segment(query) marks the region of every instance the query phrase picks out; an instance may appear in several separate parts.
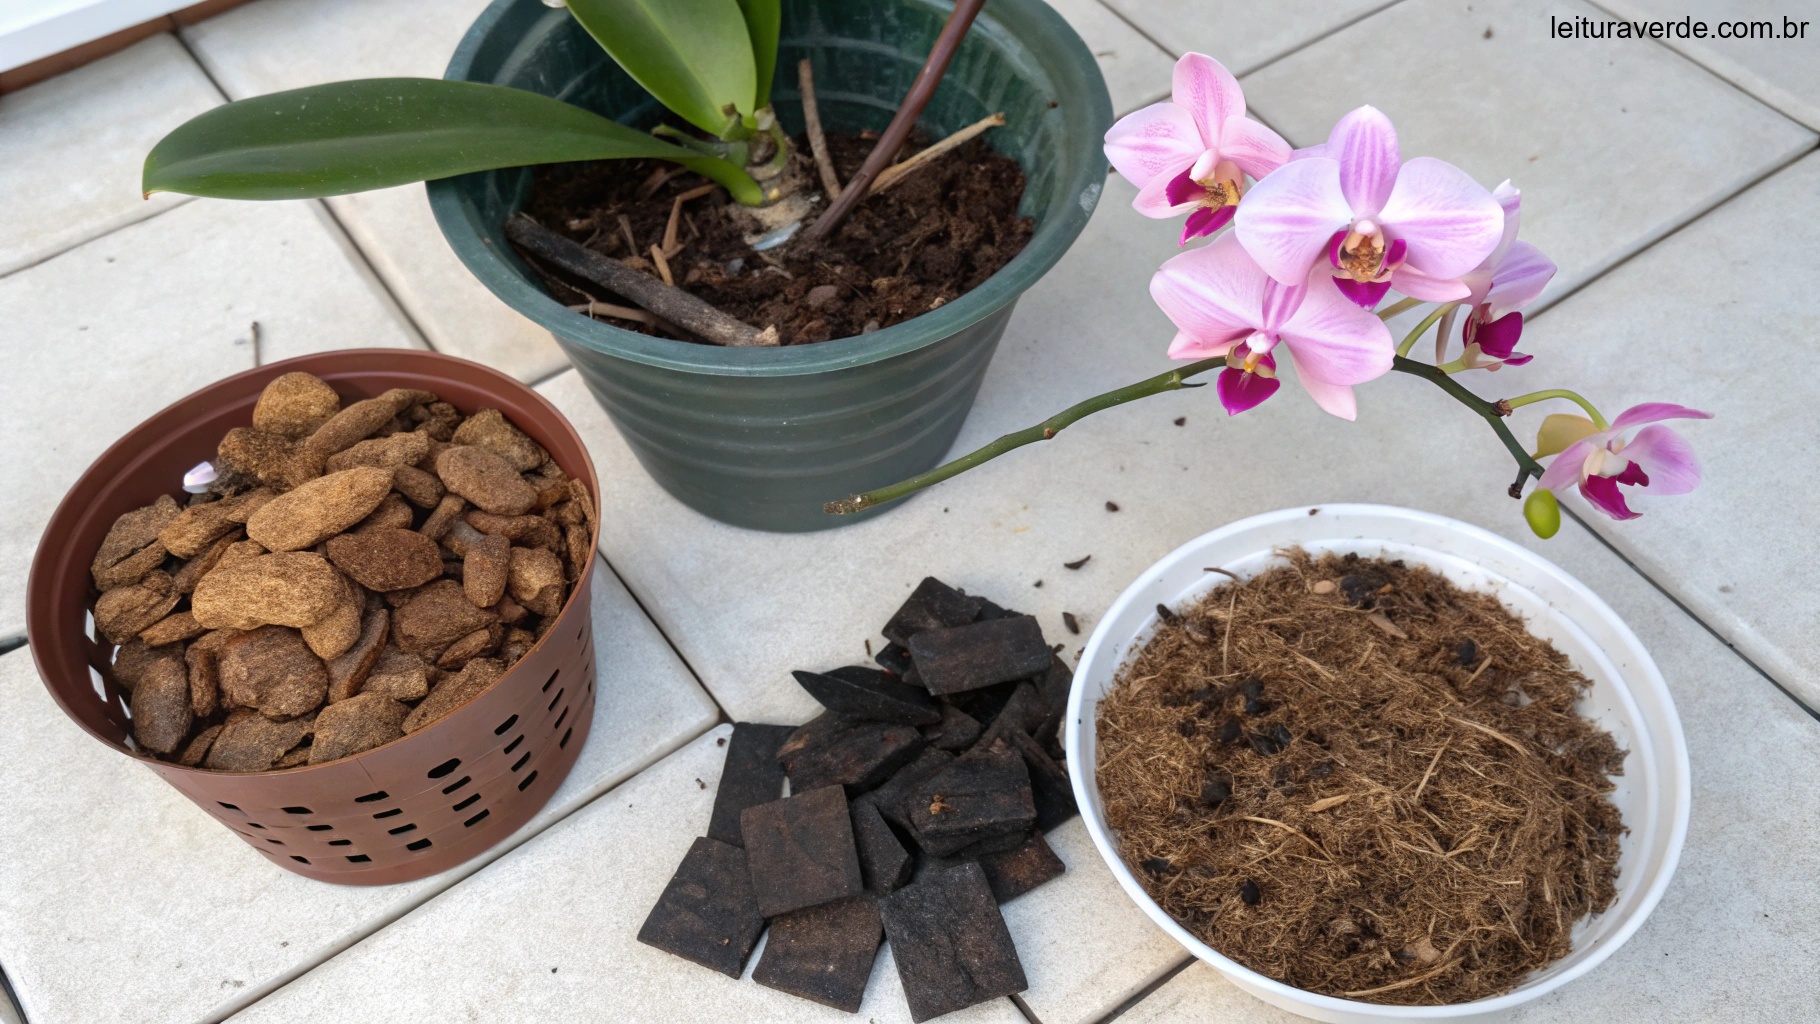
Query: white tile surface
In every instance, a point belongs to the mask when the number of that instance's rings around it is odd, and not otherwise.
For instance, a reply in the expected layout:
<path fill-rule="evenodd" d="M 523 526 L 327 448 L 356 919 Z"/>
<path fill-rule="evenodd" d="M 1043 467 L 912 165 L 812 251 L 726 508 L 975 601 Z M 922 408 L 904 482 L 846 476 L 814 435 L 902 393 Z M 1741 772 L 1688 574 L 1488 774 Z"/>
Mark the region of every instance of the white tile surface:
<path fill-rule="evenodd" d="M 1549 17 L 1599 16 L 1597 9 L 1576 0 L 1511 0 L 1493 5 L 1462 0 L 1405 0 L 1244 79 L 1249 106 L 1298 146 L 1324 141 L 1337 118 L 1364 102 L 1381 108 L 1397 125 L 1403 156 L 1431 155 L 1456 163 L 1488 188 L 1509 177 L 1523 192 L 1523 234 L 1561 267 L 1543 300 L 1566 293 L 1814 145 L 1813 133 L 1726 84 L 1684 58 L 1653 42 L 1549 39 Z M 1373 72 L 1339 83 L 1335 75 L 1359 57 Z"/>
<path fill-rule="evenodd" d="M 1706 23 L 1713 38 L 1681 40 L 1677 38 L 1663 39 L 1663 44 L 1681 52 L 1732 83 L 1811 128 L 1820 129 L 1820 8 L 1804 3 L 1772 4 L 1751 0 L 1598 0 L 1600 7 L 1623 19 L 1679 21 L 1686 16 Z M 1776 35 L 1770 38 L 1716 38 L 1720 22 L 1759 22 L 1767 21 Z M 1796 35 L 1784 37 L 1785 26 Z M 1805 22 L 1805 29 L 1789 25 Z"/>
<path fill-rule="evenodd" d="M 142 419 L 208 382 L 254 366 L 249 324 L 260 323 L 260 358 L 267 362 L 331 348 L 410 345 L 414 339 L 372 280 L 350 261 L 338 236 L 324 225 L 315 206 L 194 202 L 79 246 L 37 266 L 0 278 L 0 349 L 7 359 L 0 383 L 0 449 L 10 453 L 0 464 L 0 638 L 23 633 L 25 576 L 42 528 L 65 491 L 97 455 Z"/>
<path fill-rule="evenodd" d="M 0 827 L 0 958 L 33 1024 L 119 1020 L 171 1022 L 217 1019 L 316 964 L 476 870 L 473 863 L 418 882 L 379 887 L 346 887 L 308 880 L 277 868 L 151 773 L 82 733 L 54 704 L 37 677 L 28 648 L 0 657 L 0 782 L 7 806 Z M 599 651 L 594 728 L 576 766 L 542 812 L 491 855 L 523 842 L 712 725 L 717 711 L 604 563 L 596 580 L 593 621 Z M 472 966 L 426 948 L 413 951 L 408 960 Z"/>
<path fill-rule="evenodd" d="M 732 979 L 637 942 L 637 931 L 694 838 L 705 830 L 726 751 L 716 743 L 732 732 L 724 724 L 478 874 L 234 1018 L 246 1022 L 352 1022 L 404 1020 L 601 1021 L 649 1022 L 695 1020 L 754 1022 L 853 1021 L 886 1024 L 910 1019 L 892 958 L 880 953 L 859 1015 L 850 1015 L 758 985 L 748 977 L 762 949 L 747 962 L 747 979 Z M 942 1018 L 943 1022 L 1025 1024 L 1012 1003 L 1000 998 Z"/>
<path fill-rule="evenodd" d="M 1105 77 L 1115 113 L 1122 114 L 1169 93 L 1174 58 L 1098 0 L 1048 0 L 1082 38 L 1094 54 Z"/>
<path fill-rule="evenodd" d="M 158 35 L 93 63 L 0 98 L 0 222 L 0 274 L 11 272 L 104 233 L 179 205 L 183 198 L 163 193 L 147 201 L 140 192 L 140 171 L 146 154 L 167 131 L 222 101 L 217 91 L 173 36 Z"/>
<path fill-rule="evenodd" d="M 1812 822 L 1820 817 L 1820 791 L 1812 782 L 1820 761 L 1820 725 L 1583 531 L 1566 530 L 1547 554 L 1574 572 L 1632 625 L 1665 674 L 1686 732 L 1692 768 L 1692 816 L 1683 857 L 1662 902 L 1636 935 L 1604 965 L 1508 1017 L 1513 1022 L 1597 1021 L 1618 1024 L 1727 1021 L 1772 1024 L 1820 1018 L 1810 965 L 1820 953 L 1820 855 L 1812 841 Z M 1205 964 L 1195 963 L 1119 1018 L 1120 1024 L 1155 1024 L 1237 1020 L 1262 1024 L 1288 1024 L 1299 1019 L 1243 994 Z"/>
<path fill-rule="evenodd" d="M 1809 347 L 1820 325 L 1820 304 L 1808 255 L 1820 246 L 1820 224 L 1791 212 L 1807 207 L 1820 192 L 1820 156 L 1810 156 L 1758 185 L 1541 316 L 1525 334 L 1523 349 L 1539 357 L 1510 376 L 1505 395 L 1565 383 L 1582 388 L 1610 416 L 1639 400 L 1673 401 L 1714 412 L 1715 420 L 1674 425 L 1697 449 L 1706 470 L 1702 488 L 1683 498 L 1638 499 L 1641 520 L 1618 524 L 1591 510 L 1588 521 L 1631 559 L 1808 705 L 1820 709 L 1820 593 L 1802 582 L 1820 550 L 1820 511 L 1810 499 L 1820 464 L 1811 424 L 1820 387 L 1788 359 Z"/>
<path fill-rule="evenodd" d="M 185 29 L 185 37 L 216 80 L 235 99 L 341 79 L 394 76 L 440 77 L 462 35 L 487 4 L 485 0 L 451 0 L 433 5 L 417 0 L 259 0 Z M 448 246 L 434 220 L 421 184 L 329 199 L 328 204 L 431 344 L 439 351 L 479 361 L 525 380 L 540 379 L 568 365 L 550 335 L 507 307 L 475 280 Z"/>
<path fill-rule="evenodd" d="M 1189 51 L 1203 52 L 1218 58 L 1237 74 L 1245 74 L 1397 0 L 1279 0 L 1258 4 L 1211 3 L 1206 0 L 1103 0 L 1144 32 L 1147 36 L 1177 55 Z"/>

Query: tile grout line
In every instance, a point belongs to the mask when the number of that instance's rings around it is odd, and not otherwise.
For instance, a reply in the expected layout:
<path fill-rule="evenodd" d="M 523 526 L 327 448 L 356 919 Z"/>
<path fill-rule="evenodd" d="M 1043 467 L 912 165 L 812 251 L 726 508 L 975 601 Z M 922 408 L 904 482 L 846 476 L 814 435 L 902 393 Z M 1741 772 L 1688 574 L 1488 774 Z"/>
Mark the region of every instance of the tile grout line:
<path fill-rule="evenodd" d="M 1194 965 L 1198 960 L 1190 955 L 1184 955 L 1184 958 L 1109 1012 L 1096 1020 L 1093 1024 L 1107 1024 L 1128 1013 L 1180 974 Z"/>
<path fill-rule="evenodd" d="M 719 716 L 715 724 L 736 722 L 686 656 L 647 607 L 644 601 L 612 564 L 604 552 L 597 549 L 597 555 L 614 575 L 640 612 L 657 632 L 714 706 Z"/>
<path fill-rule="evenodd" d="M 1301 42 L 1280 53 L 1265 59 L 1257 65 L 1233 73 L 1235 78 L 1243 78 L 1271 66 L 1385 11 L 1401 2 L 1401 0 L 1389 0 L 1360 14 L 1328 30 Z"/>
<path fill-rule="evenodd" d="M 1006 997 L 1012 1004 L 1016 1012 L 1022 1015 L 1029 1024 L 1044 1024 L 1041 1018 L 1028 1004 L 1020 993 L 1011 993 Z"/>
<path fill-rule="evenodd" d="M 197 198 L 192 196 L 181 196 L 164 207 L 77 239 L 64 246 L 29 260 L 7 270 L 0 270 L 0 280 L 33 269 L 95 242 L 147 222 L 153 219 L 181 208 Z"/>

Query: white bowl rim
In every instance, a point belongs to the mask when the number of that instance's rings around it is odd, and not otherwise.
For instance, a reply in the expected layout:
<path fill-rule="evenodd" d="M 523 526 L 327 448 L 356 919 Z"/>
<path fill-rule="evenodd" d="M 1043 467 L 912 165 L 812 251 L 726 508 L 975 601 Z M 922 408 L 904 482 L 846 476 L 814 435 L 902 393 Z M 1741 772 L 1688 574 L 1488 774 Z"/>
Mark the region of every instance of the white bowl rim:
<path fill-rule="evenodd" d="M 1627 623 L 1589 588 L 1546 558 L 1491 531 L 1445 516 L 1404 507 L 1363 503 L 1326 503 L 1281 509 L 1234 521 L 1185 542 L 1139 574 L 1104 613 L 1079 658 L 1067 706 L 1064 743 L 1074 794 L 1093 844 L 1128 896 L 1157 924 L 1191 954 L 1244 984 L 1290 1002 L 1329 1012 L 1397 1020 L 1431 1020 L 1483 1015 L 1511 1009 L 1560 988 L 1600 965 L 1641 927 L 1661 898 L 1675 872 L 1685 839 L 1691 809 L 1691 772 L 1684 732 L 1672 697 L 1656 663 Z M 1531 986 L 1491 998 L 1437 1006 L 1369 1003 L 1320 994 L 1293 987 L 1243 966 L 1196 938 L 1159 907 L 1142 888 L 1113 846 L 1110 830 L 1092 810 L 1088 770 L 1081 762 L 1083 670 L 1093 663 L 1100 647 L 1129 638 L 1111 638 L 1109 625 L 1148 589 L 1147 583 L 1178 562 L 1191 559 L 1202 547 L 1228 536 L 1279 523 L 1303 520 L 1318 512 L 1339 515 L 1374 515 L 1401 519 L 1469 537 L 1531 567 L 1573 591 L 1632 649 L 1641 683 L 1662 703 L 1672 757 L 1674 808 L 1660 870 L 1638 898 L 1635 910 L 1620 927 L 1596 940 L 1581 961 Z M 1620 676 L 1612 683 L 1627 694 L 1632 686 Z"/>

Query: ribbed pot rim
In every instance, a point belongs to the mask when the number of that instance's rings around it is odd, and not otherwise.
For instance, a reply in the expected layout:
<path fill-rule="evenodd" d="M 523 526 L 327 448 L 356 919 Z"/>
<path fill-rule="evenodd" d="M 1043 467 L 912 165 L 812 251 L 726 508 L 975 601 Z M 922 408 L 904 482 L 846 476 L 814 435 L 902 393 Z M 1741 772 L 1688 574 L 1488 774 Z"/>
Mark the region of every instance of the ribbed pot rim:
<path fill-rule="evenodd" d="M 1045 0 L 996 0 L 980 13 L 971 31 L 1026 41 L 1027 50 L 1052 74 L 1064 143 L 1080 148 L 1073 171 L 1047 207 L 1030 242 L 1016 257 L 976 288 L 930 312 L 869 334 L 806 345 L 775 348 L 736 348 L 677 341 L 629 331 L 574 313 L 514 270 L 507 255 L 488 242 L 452 178 L 426 183 L 433 213 L 450 246 L 478 279 L 511 308 L 552 332 L 562 342 L 656 368 L 718 376 L 769 377 L 818 374 L 878 362 L 934 344 L 979 321 L 1022 294 L 1055 265 L 1084 228 L 1103 190 L 1105 167 L 1101 153 L 1103 131 L 1112 121 L 1111 100 L 1100 69 L 1087 44 Z M 473 64 L 483 44 L 512 6 L 538 0 L 494 0 L 463 36 L 443 77 L 471 81 Z M 904 5 L 948 7 L 939 0 L 890 0 Z"/>

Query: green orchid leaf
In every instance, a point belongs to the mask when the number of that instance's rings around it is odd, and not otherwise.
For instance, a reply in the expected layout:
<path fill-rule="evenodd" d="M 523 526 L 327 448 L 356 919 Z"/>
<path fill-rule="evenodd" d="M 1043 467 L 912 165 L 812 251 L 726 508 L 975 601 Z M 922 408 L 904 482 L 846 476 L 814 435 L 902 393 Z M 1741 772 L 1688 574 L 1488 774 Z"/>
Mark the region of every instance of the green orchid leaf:
<path fill-rule="evenodd" d="M 695 168 L 699 155 L 561 101 L 523 90 L 459 81 L 401 78 L 356 80 L 270 94 L 217 107 L 179 126 L 156 145 L 145 161 L 142 189 L 230 199 L 295 199 L 339 195 L 495 168 L 577 160 L 648 157 L 676 160 Z"/>
<path fill-rule="evenodd" d="M 756 68 L 756 102 L 758 107 L 769 105 L 775 69 L 781 26 L 781 0 L 739 0 L 745 18 Z"/>
<path fill-rule="evenodd" d="M 753 45 L 739 0 L 568 0 L 567 8 L 596 41 L 634 79 L 666 107 L 700 129 L 719 137 L 728 134 L 731 107 L 748 124 L 756 109 L 757 77 Z"/>

